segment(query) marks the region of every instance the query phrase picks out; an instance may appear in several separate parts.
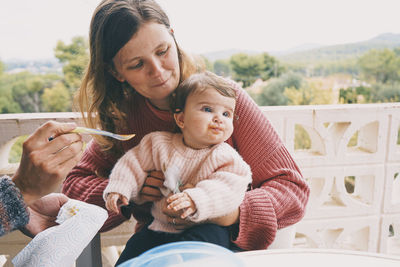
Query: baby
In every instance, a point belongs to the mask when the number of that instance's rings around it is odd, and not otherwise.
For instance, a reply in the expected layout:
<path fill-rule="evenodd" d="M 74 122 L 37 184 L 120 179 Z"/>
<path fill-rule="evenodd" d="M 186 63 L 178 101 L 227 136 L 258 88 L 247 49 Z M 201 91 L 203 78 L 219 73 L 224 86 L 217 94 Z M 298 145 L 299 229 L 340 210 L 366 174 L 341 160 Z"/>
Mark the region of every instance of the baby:
<path fill-rule="evenodd" d="M 165 185 L 169 190 L 161 200 L 153 203 L 151 212 L 154 219 L 149 225 L 132 236 L 128 242 L 118 262 L 132 258 L 153 247 L 166 243 L 185 240 L 210 242 L 229 248 L 230 239 L 228 229 L 214 224 L 206 223 L 198 224 L 185 230 L 177 230 L 174 225 L 162 211 L 163 203 L 167 201 L 169 209 L 181 212 L 181 218 L 196 222 L 204 222 L 208 219 L 222 216 L 230 213 L 237 209 L 241 203 L 249 183 L 251 183 L 251 172 L 250 168 L 233 148 L 225 142 L 232 135 L 236 98 L 236 91 L 228 81 L 210 72 L 205 72 L 192 75 L 179 86 L 171 96 L 171 107 L 177 127 L 181 133 L 159 132 L 154 132 L 145 136 L 138 145 L 127 152 L 117 163 L 110 174 L 109 183 L 104 192 L 104 197 L 107 209 L 116 212 L 120 211 L 118 205 L 127 204 L 129 199 L 138 204 L 143 204 L 139 193 L 150 170 L 163 170 L 165 178 Z M 191 183 L 194 187 L 179 192 L 179 186 Z"/>

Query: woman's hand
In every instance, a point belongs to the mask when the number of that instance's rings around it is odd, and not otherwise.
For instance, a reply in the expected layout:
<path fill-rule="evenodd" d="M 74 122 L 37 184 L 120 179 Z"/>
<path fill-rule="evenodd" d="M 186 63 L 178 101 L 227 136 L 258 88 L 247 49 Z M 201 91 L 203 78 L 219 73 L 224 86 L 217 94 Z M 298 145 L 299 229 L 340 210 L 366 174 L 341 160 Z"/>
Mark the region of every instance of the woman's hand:
<path fill-rule="evenodd" d="M 151 171 L 148 175 L 145 181 L 141 191 L 140 194 L 141 194 L 141 198 L 146 202 L 150 202 L 159 201 L 163 196 L 160 190 L 160 188 L 164 187 L 163 184 L 165 179 L 164 174 L 160 171 Z"/>
<path fill-rule="evenodd" d="M 57 225 L 55 221 L 60 209 L 69 199 L 68 197 L 62 194 L 58 194 L 54 193 L 45 196 L 33 202 L 28 208 L 30 215 L 29 223 L 20 231 L 29 237 L 33 237 L 42 231 L 50 227 Z"/>
<path fill-rule="evenodd" d="M 58 191 L 61 184 L 70 170 L 74 167 L 81 158 L 83 145 L 81 135 L 74 133 L 69 133 L 76 128 L 76 123 L 62 123 L 50 121 L 38 128 L 24 143 L 21 161 L 18 169 L 13 177 L 13 181 L 20 190 L 24 198 L 24 201 L 29 205 L 39 198 L 52 192 Z"/>

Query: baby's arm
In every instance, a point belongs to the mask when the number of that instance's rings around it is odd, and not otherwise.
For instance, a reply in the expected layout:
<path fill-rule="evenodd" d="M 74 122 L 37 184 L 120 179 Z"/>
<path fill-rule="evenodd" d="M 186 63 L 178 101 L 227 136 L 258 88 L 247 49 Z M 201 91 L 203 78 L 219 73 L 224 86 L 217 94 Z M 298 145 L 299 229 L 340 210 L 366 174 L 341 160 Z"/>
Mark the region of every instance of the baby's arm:
<path fill-rule="evenodd" d="M 181 192 L 183 193 L 178 193 L 170 196 L 167 200 L 168 205 L 167 207 L 168 209 L 172 209 L 175 211 L 182 211 L 181 216 L 180 214 L 181 219 L 185 219 L 189 216 L 194 214 L 195 213 L 197 209 L 195 204 L 191 198 L 186 192 Z"/>
<path fill-rule="evenodd" d="M 219 167 L 205 179 L 198 182 L 194 188 L 185 189 L 183 192 L 188 194 L 193 202 L 195 203 L 196 211 L 189 219 L 194 222 L 198 222 L 213 218 L 224 216 L 232 212 L 237 209 L 243 200 L 248 185 L 251 181 L 251 172 L 250 168 L 243 160 L 238 153 L 231 148 L 228 144 L 224 145 L 224 150 L 215 152 L 210 159 L 212 163 Z"/>
<path fill-rule="evenodd" d="M 110 211 L 112 211 L 116 213 L 119 213 L 119 207 L 123 205 L 128 205 L 129 203 L 127 198 L 121 194 L 113 192 L 109 193 L 108 193 L 106 197 L 106 208 Z"/>

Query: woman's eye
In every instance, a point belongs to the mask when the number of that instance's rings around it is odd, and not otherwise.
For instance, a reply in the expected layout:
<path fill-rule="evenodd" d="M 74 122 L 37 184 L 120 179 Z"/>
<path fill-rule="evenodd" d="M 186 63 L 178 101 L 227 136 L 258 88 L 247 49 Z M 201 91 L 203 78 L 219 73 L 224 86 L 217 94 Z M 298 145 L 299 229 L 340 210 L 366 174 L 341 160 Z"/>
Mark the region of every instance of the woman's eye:
<path fill-rule="evenodd" d="M 167 47 L 167 48 L 163 50 L 158 52 L 157 54 L 160 56 L 166 54 L 169 49 L 169 47 Z"/>
<path fill-rule="evenodd" d="M 227 111 L 225 112 L 223 112 L 223 116 L 227 117 L 231 117 L 231 113 Z"/>
<path fill-rule="evenodd" d="M 127 68 L 129 69 L 137 69 L 143 66 L 143 62 L 141 61 L 135 65 L 132 65 Z"/>

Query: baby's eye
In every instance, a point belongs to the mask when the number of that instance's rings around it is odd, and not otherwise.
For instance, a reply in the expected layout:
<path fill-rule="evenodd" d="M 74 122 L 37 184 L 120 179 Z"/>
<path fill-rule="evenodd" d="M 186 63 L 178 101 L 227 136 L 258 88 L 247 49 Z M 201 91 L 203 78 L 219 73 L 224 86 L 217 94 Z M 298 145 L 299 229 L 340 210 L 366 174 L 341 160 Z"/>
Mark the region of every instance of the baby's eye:
<path fill-rule="evenodd" d="M 231 113 L 229 111 L 225 111 L 224 113 L 223 111 L 223 116 L 228 117 L 228 118 L 231 117 Z"/>
<path fill-rule="evenodd" d="M 204 107 L 203 106 L 202 111 L 207 112 L 212 112 L 212 109 L 209 107 Z"/>

